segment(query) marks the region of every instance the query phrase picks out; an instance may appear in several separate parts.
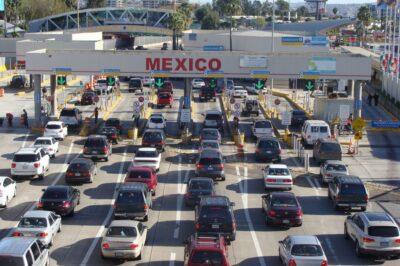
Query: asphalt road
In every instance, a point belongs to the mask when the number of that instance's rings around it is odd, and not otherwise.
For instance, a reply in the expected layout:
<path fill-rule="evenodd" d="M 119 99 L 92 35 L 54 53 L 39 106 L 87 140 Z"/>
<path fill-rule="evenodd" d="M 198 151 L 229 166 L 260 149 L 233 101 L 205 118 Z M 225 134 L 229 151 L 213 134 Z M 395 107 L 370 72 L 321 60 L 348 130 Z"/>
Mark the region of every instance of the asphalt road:
<path fill-rule="evenodd" d="M 236 147 L 229 141 L 223 141 L 222 150 L 227 162 L 225 166 L 227 176 L 226 181 L 217 183 L 217 192 L 227 196 L 235 203 L 234 212 L 238 225 L 237 238 L 229 247 L 229 259 L 232 265 L 279 265 L 278 256 L 278 241 L 290 234 L 310 234 L 318 236 L 328 257 L 329 265 L 374 265 L 378 263 L 368 259 L 360 259 L 356 257 L 353 244 L 343 238 L 343 222 L 347 214 L 335 211 L 326 196 L 326 190 L 313 175 L 305 175 L 294 159 L 294 155 L 285 149 L 282 160 L 291 167 L 296 178 L 295 185 L 293 190 L 299 198 L 305 215 L 303 225 L 296 228 L 286 229 L 272 228 L 265 225 L 261 211 L 261 197 L 264 193 L 261 178 L 261 170 L 265 165 L 254 161 L 254 144 L 245 143 L 245 158 L 237 158 Z M 99 241 L 112 216 L 112 205 L 116 186 L 123 178 L 138 142 L 123 141 L 113 147 L 113 154 L 108 162 L 99 162 L 97 166 L 99 171 L 93 183 L 76 186 L 81 192 L 81 203 L 77 209 L 74 217 L 63 218 L 62 232 L 57 235 L 50 250 L 51 265 L 113 265 L 122 263 L 100 259 Z M 127 261 L 123 265 L 182 265 L 184 248 L 182 241 L 194 231 L 194 211 L 184 206 L 182 202 L 187 180 L 194 175 L 194 159 L 197 153 L 196 141 L 189 145 L 181 145 L 177 139 L 168 138 L 166 151 L 162 155 L 161 169 L 158 175 L 159 183 L 147 226 L 149 230 L 148 238 L 141 261 Z M 68 163 L 82 151 L 83 137 L 71 136 L 61 143 L 60 152 L 52 162 L 49 173 L 43 181 L 19 181 L 17 197 L 13 199 L 7 209 L 0 210 L 0 238 L 6 236 L 25 211 L 34 207 L 35 203 L 42 193 L 42 189 L 51 184 L 64 184 L 64 173 Z M 23 132 L 0 132 L 4 145 L 0 146 L 1 174 L 9 174 L 10 159 L 15 151 L 22 145 L 29 146 L 35 137 Z M 124 89 L 122 100 L 109 117 L 119 117 L 129 125 L 132 115 L 132 104 L 139 95 L 129 94 Z M 178 99 L 184 94 L 179 89 L 174 92 L 175 103 L 172 108 L 154 110 L 165 114 L 171 135 L 177 132 L 176 121 L 178 114 Z M 221 109 L 218 102 L 195 103 L 196 114 L 193 120 L 200 123 L 202 118 L 201 111 L 212 109 Z M 377 204 L 371 203 L 368 210 L 381 210 Z M 399 261 L 385 261 L 383 265 L 398 265 Z M 351 170 L 362 166 L 352 163 Z M 244 128 L 250 126 L 245 123 Z"/>

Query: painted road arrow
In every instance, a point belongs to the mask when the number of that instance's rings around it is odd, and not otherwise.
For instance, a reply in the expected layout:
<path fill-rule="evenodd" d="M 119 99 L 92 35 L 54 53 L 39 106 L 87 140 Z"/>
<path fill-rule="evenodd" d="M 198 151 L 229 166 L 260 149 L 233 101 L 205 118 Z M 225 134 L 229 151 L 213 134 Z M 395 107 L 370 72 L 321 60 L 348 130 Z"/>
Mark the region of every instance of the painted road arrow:
<path fill-rule="evenodd" d="M 260 80 L 259 79 L 255 85 L 255 87 L 259 90 L 261 90 L 264 86 L 263 82 Z"/>
<path fill-rule="evenodd" d="M 66 77 L 64 76 L 58 76 L 57 81 L 58 85 L 65 85 L 66 83 Z"/>
<path fill-rule="evenodd" d="M 307 81 L 306 86 L 305 84 L 305 88 L 309 91 L 313 90 L 314 88 L 314 84 L 313 86 L 312 81 Z"/>

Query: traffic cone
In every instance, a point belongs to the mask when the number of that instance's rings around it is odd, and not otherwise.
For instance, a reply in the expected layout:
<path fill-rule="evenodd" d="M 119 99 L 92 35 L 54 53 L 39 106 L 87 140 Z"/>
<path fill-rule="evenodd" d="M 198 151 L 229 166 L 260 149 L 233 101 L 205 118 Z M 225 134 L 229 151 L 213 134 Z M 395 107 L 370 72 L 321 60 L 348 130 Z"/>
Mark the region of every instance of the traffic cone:
<path fill-rule="evenodd" d="M 355 151 L 354 146 L 352 142 L 352 138 L 351 137 L 349 142 L 347 154 L 354 154 Z"/>

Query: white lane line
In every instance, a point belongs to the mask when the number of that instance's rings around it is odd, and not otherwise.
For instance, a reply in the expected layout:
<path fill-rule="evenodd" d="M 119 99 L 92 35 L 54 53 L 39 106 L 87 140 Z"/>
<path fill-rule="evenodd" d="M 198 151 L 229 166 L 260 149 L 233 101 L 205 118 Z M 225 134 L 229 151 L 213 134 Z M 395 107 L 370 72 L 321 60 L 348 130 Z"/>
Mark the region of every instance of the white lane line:
<path fill-rule="evenodd" d="M 175 261 L 176 257 L 176 253 L 171 252 L 170 255 L 170 257 L 169 266 L 174 266 Z"/>
<path fill-rule="evenodd" d="M 320 182 L 316 179 L 313 179 L 314 183 L 315 183 L 316 189 L 321 190 L 321 186 Z"/>
<path fill-rule="evenodd" d="M 248 209 L 248 203 L 247 182 L 247 171 L 248 173 L 247 167 L 244 167 L 244 181 L 245 182 L 241 183 L 241 179 L 239 177 L 239 184 L 243 184 L 243 186 L 240 186 L 240 188 L 242 196 L 242 201 L 245 214 L 245 216 L 249 229 L 250 233 L 252 237 L 253 241 L 255 247 L 259 262 L 259 265 L 264 266 L 266 266 L 265 260 L 264 260 L 261 248 L 251 220 Z"/>
<path fill-rule="evenodd" d="M 126 160 L 127 153 L 127 149 L 125 149 L 122 159 L 116 184 L 112 198 L 110 202 L 110 207 L 106 217 L 103 222 L 99 229 L 88 250 L 80 265 L 82 266 L 87 265 L 88 262 L 99 240 L 105 229 L 105 227 L 111 218 L 113 214 L 113 207 L 112 207 L 115 201 L 116 195 L 118 190 L 117 189 L 118 184 L 120 183 L 124 174 L 124 164 Z"/>
<path fill-rule="evenodd" d="M 182 179 L 182 162 L 181 151 L 179 148 L 178 152 L 179 156 L 178 163 L 178 177 L 177 184 L 178 182 L 177 191 L 177 198 L 176 217 L 176 222 L 174 231 L 173 235 L 174 239 L 177 239 L 179 236 L 179 231 L 181 216 L 181 211 L 182 199 L 180 195 L 182 190 L 182 183 L 181 185 Z"/>
<path fill-rule="evenodd" d="M 239 167 L 237 164 L 235 168 L 236 168 L 236 175 L 239 176 L 240 176 L 240 172 Z"/>
<path fill-rule="evenodd" d="M 29 132 L 24 135 L 24 139 L 22 144 L 22 148 L 24 148 L 26 144 L 27 140 L 29 136 Z"/>
<path fill-rule="evenodd" d="M 318 196 L 320 196 L 320 192 L 317 188 L 316 186 L 312 181 L 309 176 L 306 176 L 306 179 L 309 184 L 315 191 Z M 321 200 L 319 199 L 321 198 L 317 197 L 318 200 Z"/>

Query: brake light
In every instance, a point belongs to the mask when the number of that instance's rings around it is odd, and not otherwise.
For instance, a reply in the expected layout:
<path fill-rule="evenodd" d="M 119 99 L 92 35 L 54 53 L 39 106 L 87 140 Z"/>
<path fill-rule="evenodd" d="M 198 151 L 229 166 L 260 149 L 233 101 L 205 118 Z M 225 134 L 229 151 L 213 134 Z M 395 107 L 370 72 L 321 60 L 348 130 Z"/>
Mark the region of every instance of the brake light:
<path fill-rule="evenodd" d="M 394 242 L 397 244 L 400 244 L 400 238 L 398 240 L 397 238 Z"/>
<path fill-rule="evenodd" d="M 37 208 L 43 208 L 43 204 L 40 200 L 37 204 Z"/>
<path fill-rule="evenodd" d="M 110 247 L 108 243 L 103 243 L 102 245 L 103 249 L 109 249 Z"/>
<path fill-rule="evenodd" d="M 198 230 L 200 229 L 200 224 L 198 223 L 195 224 L 195 229 Z"/>
<path fill-rule="evenodd" d="M 223 164 L 219 164 L 218 166 L 221 170 L 224 169 L 224 165 Z"/>
<path fill-rule="evenodd" d="M 128 247 L 130 247 L 130 249 L 135 249 L 139 247 L 140 246 L 136 244 L 132 244 Z"/>
<path fill-rule="evenodd" d="M 321 263 L 321 266 L 328 266 L 328 264 L 327 260 L 323 260 Z"/>
<path fill-rule="evenodd" d="M 108 148 L 106 147 L 103 148 L 103 153 L 108 153 Z"/>
<path fill-rule="evenodd" d="M 116 204 L 114 203 L 112 207 L 114 208 L 112 209 L 116 209 Z"/>
<path fill-rule="evenodd" d="M 286 183 L 290 183 L 293 181 L 290 179 L 284 179 L 283 182 Z"/>
<path fill-rule="evenodd" d="M 85 176 L 90 176 L 90 172 L 83 172 L 82 175 Z"/>
<path fill-rule="evenodd" d="M 296 266 L 297 265 L 295 260 L 294 259 L 290 259 L 288 263 L 288 266 Z"/>
<path fill-rule="evenodd" d="M 362 241 L 365 243 L 372 243 L 376 241 L 372 238 L 367 237 L 363 237 Z"/>
<path fill-rule="evenodd" d="M 258 153 L 260 152 L 260 149 L 258 147 L 255 152 Z"/>
<path fill-rule="evenodd" d="M 69 208 L 70 206 L 70 202 L 67 201 L 63 201 L 63 205 L 61 205 L 65 208 Z"/>
<path fill-rule="evenodd" d="M 365 195 L 364 198 L 365 201 L 368 201 L 368 197 L 369 199 L 368 195 Z"/>
<path fill-rule="evenodd" d="M 37 236 L 43 238 L 47 236 L 49 234 L 45 232 L 41 232 L 37 234 Z"/>
<path fill-rule="evenodd" d="M 148 205 L 146 204 L 144 204 L 143 208 L 145 209 L 143 210 L 147 210 L 148 209 Z"/>
<path fill-rule="evenodd" d="M 14 237 L 19 237 L 23 235 L 21 234 L 23 233 L 19 232 L 16 231 L 12 233 L 13 238 Z"/>
<path fill-rule="evenodd" d="M 34 167 L 37 168 L 41 167 L 40 166 L 40 163 L 34 163 Z"/>
<path fill-rule="evenodd" d="M 191 196 L 191 194 L 192 193 L 188 192 L 186 193 L 185 194 L 185 198 L 187 198 Z"/>
<path fill-rule="evenodd" d="M 332 174 L 328 174 L 330 173 L 326 174 L 327 177 L 332 177 Z"/>
<path fill-rule="evenodd" d="M 267 214 L 267 215 L 271 217 L 275 217 L 276 216 L 276 212 L 273 210 L 269 210 Z"/>
<path fill-rule="evenodd" d="M 271 178 L 267 178 L 266 181 L 267 182 L 272 183 L 276 182 L 276 179 Z"/>
<path fill-rule="evenodd" d="M 11 166 L 11 168 L 16 168 L 16 163 L 12 163 Z"/>
<path fill-rule="evenodd" d="M 199 163 L 197 164 L 196 165 L 197 168 L 201 168 L 205 166 Z"/>
<path fill-rule="evenodd" d="M 74 174 L 73 172 L 72 172 L 67 172 L 66 175 L 70 177 L 75 175 Z"/>
<path fill-rule="evenodd" d="M 303 216 L 303 213 L 301 209 L 296 211 L 296 216 L 300 217 Z"/>
<path fill-rule="evenodd" d="M 117 136 L 116 134 L 112 134 L 111 136 L 114 140 Z"/>
<path fill-rule="evenodd" d="M 338 201 L 342 200 L 341 199 L 339 194 L 338 196 L 336 196 L 335 200 Z"/>
<path fill-rule="evenodd" d="M 164 141 L 160 141 L 159 143 L 160 145 L 164 145 L 166 143 Z"/>

